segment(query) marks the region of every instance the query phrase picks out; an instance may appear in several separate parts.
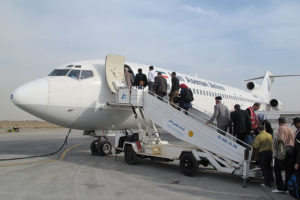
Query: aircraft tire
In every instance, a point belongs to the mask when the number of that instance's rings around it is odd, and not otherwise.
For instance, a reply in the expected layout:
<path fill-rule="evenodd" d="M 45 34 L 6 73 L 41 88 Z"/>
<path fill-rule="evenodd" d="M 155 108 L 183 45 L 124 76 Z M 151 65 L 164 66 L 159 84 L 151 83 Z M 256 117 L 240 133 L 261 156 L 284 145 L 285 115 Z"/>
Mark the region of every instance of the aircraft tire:
<path fill-rule="evenodd" d="M 90 150 L 92 155 L 98 155 L 98 150 L 97 145 L 98 147 L 99 140 L 94 140 L 90 145 Z"/>
<path fill-rule="evenodd" d="M 135 151 L 133 150 L 132 146 L 129 146 L 125 148 L 124 153 L 124 158 L 126 163 L 130 165 L 136 165 L 138 160 L 137 161 L 137 156 Z"/>
<path fill-rule="evenodd" d="M 111 154 L 112 152 L 112 146 L 110 142 L 106 140 L 104 141 L 100 141 L 97 146 L 98 150 L 100 156 L 107 156 Z"/>
<path fill-rule="evenodd" d="M 189 176 L 195 176 L 198 170 L 199 166 L 199 165 L 194 157 L 192 153 L 187 153 L 183 155 L 180 160 L 180 168 L 184 175 Z"/>

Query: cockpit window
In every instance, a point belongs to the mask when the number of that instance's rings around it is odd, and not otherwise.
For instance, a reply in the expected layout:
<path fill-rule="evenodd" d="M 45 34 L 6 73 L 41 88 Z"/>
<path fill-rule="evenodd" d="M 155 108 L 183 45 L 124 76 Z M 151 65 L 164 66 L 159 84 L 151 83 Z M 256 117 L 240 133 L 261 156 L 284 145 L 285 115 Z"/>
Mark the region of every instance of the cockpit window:
<path fill-rule="evenodd" d="M 81 68 L 81 65 L 76 65 L 75 68 Z"/>
<path fill-rule="evenodd" d="M 67 69 L 56 69 L 52 71 L 48 76 L 64 76 L 71 70 Z"/>
<path fill-rule="evenodd" d="M 72 68 L 74 66 L 72 65 L 68 65 L 67 68 Z"/>
<path fill-rule="evenodd" d="M 86 79 L 92 77 L 93 77 L 93 71 L 87 70 L 83 70 L 81 74 L 81 79 Z"/>
<path fill-rule="evenodd" d="M 80 70 L 73 70 L 67 75 L 70 77 L 75 79 L 79 79 L 80 74 Z"/>

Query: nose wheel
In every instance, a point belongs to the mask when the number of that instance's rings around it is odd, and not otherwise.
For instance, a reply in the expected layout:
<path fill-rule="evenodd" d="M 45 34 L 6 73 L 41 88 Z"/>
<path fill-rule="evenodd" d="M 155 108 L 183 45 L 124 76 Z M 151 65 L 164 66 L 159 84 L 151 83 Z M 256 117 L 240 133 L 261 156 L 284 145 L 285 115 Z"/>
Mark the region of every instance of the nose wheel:
<path fill-rule="evenodd" d="M 112 150 L 112 144 L 107 140 L 103 140 L 102 142 L 101 137 L 100 139 L 94 140 L 90 145 L 90 150 L 92 155 L 107 156 L 111 154 Z"/>

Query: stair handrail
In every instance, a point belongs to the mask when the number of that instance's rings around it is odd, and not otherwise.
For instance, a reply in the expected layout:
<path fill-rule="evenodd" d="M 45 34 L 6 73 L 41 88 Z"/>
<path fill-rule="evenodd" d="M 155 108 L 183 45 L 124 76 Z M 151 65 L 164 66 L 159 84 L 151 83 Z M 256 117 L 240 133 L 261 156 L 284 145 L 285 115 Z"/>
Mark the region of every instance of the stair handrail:
<path fill-rule="evenodd" d="M 252 146 L 248 144 L 241 140 L 240 140 L 232 135 L 220 129 L 216 126 L 210 123 L 208 124 L 204 123 L 207 121 L 207 118 L 201 118 L 190 112 L 183 109 L 177 105 L 169 101 L 168 99 L 161 97 L 152 91 L 149 90 L 147 91 L 144 90 L 144 92 L 149 92 L 147 93 L 155 97 L 159 100 L 160 100 L 165 103 L 172 106 L 177 109 L 177 110 L 181 112 L 186 113 L 189 115 L 187 116 L 192 116 L 203 123 L 216 130 L 216 132 L 220 133 L 230 139 L 234 141 L 235 139 L 236 141 L 236 142 L 241 144 L 244 147 L 250 150 L 254 149 L 253 148 Z"/>

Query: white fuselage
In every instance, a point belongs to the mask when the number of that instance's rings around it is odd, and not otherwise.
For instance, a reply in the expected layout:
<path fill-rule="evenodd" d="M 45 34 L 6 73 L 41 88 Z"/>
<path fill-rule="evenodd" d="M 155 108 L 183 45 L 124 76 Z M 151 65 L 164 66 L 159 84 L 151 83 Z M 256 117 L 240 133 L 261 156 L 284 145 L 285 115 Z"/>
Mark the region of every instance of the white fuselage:
<path fill-rule="evenodd" d="M 71 63 L 58 68 L 57 70 L 65 69 L 68 73 L 64 76 L 50 76 L 32 81 L 21 86 L 16 89 L 11 96 L 13 103 L 22 109 L 42 119 L 64 127 L 86 130 L 107 130 L 114 129 L 135 128 L 136 124 L 132 110 L 127 108 L 107 106 L 107 102 L 113 102 L 115 97 L 109 88 L 106 80 L 105 67 L 105 60 L 94 60 L 92 61 L 87 61 Z M 261 110 L 265 110 L 269 100 L 262 96 L 258 96 L 248 92 L 218 83 L 197 78 L 177 72 L 177 76 L 180 82 L 185 84 L 192 89 L 194 96 L 193 106 L 205 111 L 209 114 L 212 114 L 215 103 L 214 96 L 222 96 L 224 104 L 228 106 L 229 110 L 233 110 L 234 104 L 240 104 L 243 109 L 253 105 L 254 101 L 262 103 Z M 143 73 L 148 74 L 148 65 L 144 65 L 126 62 L 136 75 L 138 68 L 143 68 Z M 171 86 L 171 71 L 156 67 L 154 71 L 160 71 L 166 76 L 168 85 Z M 72 70 L 80 70 L 79 78 L 75 78 L 70 75 Z M 87 78 L 83 77 L 83 71 L 92 71 L 93 75 Z"/>

